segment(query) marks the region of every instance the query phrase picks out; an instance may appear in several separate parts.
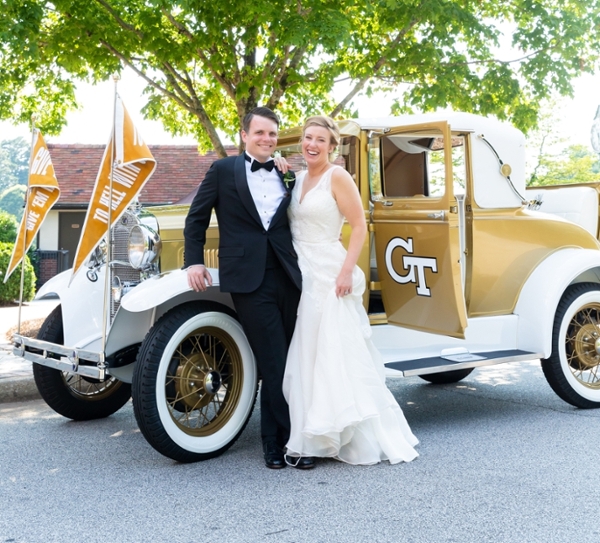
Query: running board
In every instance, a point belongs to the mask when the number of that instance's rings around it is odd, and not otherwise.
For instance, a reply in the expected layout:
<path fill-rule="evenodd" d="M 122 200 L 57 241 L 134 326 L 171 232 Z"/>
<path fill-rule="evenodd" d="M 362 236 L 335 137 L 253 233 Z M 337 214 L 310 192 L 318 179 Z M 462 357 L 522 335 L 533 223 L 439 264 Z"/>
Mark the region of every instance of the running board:
<path fill-rule="evenodd" d="M 433 357 L 420 359 L 386 363 L 384 367 L 402 372 L 405 377 L 423 375 L 498 364 L 502 363 L 531 360 L 535 360 L 541 358 L 543 354 L 519 350 L 507 350 L 505 351 L 496 351 L 480 353 L 463 353 L 447 357 Z"/>

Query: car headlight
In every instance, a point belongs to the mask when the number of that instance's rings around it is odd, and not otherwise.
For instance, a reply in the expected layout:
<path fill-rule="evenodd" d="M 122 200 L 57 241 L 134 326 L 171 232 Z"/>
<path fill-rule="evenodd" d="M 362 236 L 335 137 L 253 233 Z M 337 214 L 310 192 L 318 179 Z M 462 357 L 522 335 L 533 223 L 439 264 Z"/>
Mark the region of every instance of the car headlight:
<path fill-rule="evenodd" d="M 144 270 L 157 260 L 160 254 L 162 245 L 158 234 L 145 225 L 135 225 L 130 232 L 128 242 L 128 257 L 130 265 L 136 269 Z"/>

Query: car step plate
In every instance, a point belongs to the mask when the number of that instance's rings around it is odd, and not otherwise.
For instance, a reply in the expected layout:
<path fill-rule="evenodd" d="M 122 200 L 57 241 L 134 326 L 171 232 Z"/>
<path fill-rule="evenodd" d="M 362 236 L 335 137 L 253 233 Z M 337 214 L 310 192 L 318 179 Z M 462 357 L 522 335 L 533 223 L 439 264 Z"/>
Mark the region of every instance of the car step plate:
<path fill-rule="evenodd" d="M 403 372 L 404 377 L 422 375 L 497 364 L 511 362 L 533 360 L 541 358 L 542 354 L 519 350 L 505 350 L 503 351 L 495 351 L 480 353 L 462 353 L 445 357 L 440 356 L 420 359 L 386 363 L 384 367 Z"/>

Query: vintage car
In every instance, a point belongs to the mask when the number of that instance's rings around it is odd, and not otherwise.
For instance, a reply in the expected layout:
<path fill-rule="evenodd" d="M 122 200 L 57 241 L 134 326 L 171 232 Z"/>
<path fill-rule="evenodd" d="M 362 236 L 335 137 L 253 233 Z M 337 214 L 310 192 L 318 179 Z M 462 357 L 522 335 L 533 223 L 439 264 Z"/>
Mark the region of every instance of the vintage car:
<path fill-rule="evenodd" d="M 598 185 L 525 189 L 525 137 L 511 125 L 474 115 L 459 113 L 341 121 L 342 140 L 336 161 L 347 169 L 359 187 L 369 231 L 359 263 L 368 280 L 364 300 L 371 321 L 372 339 L 384 357 L 388 377 L 418 376 L 433 384 L 458 382 L 479 366 L 539 359 L 548 382 L 561 399 L 579 408 L 600 407 L 600 244 L 598 240 Z M 46 320 L 36 340 L 15 336 L 15 352 L 33 362 L 35 380 L 43 398 L 57 413 L 79 420 L 110 416 L 132 397 L 136 419 L 145 438 L 158 452 L 183 463 L 220 455 L 236 441 L 250 418 L 257 395 L 259 379 L 255 361 L 228 294 L 220 292 L 218 278 L 218 226 L 211 224 L 206 247 L 206 261 L 216 281 L 204 294 L 189 289 L 183 264 L 183 229 L 186 205 L 129 210 L 111 230 L 112 259 L 107 268 L 105 245 L 99 246 L 89 261 L 87 271 L 72 278 L 69 270 L 43 285 L 38 298 L 55 292 L 62 302 Z M 278 150 L 293 164 L 300 165 L 300 128 L 281 133 Z M 110 293 L 105 295 L 105 273 L 109 273 Z"/>

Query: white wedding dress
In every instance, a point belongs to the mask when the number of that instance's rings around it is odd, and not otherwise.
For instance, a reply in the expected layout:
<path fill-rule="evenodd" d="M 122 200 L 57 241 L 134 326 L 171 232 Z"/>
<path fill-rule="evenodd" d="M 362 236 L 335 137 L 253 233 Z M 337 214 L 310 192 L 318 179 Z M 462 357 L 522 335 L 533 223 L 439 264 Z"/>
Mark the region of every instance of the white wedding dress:
<path fill-rule="evenodd" d="M 303 283 L 297 321 L 287 360 L 283 389 L 290 410 L 291 430 L 287 451 L 290 456 L 331 457 L 352 464 L 374 464 L 386 459 L 392 463 L 412 461 L 418 454 L 413 447 L 419 442 L 411 431 L 401 409 L 386 386 L 381 356 L 370 340 L 370 323 L 361 301 L 366 281 L 359 267 L 354 268 L 352 294 L 339 298 L 335 296 L 335 282 L 347 254 L 339 240 L 343 219 L 331 192 L 331 176 L 335 165 L 323 174 L 318 184 L 299 201 L 306 172 L 298 174 L 288 212 L 294 243 L 302 275 Z"/>

